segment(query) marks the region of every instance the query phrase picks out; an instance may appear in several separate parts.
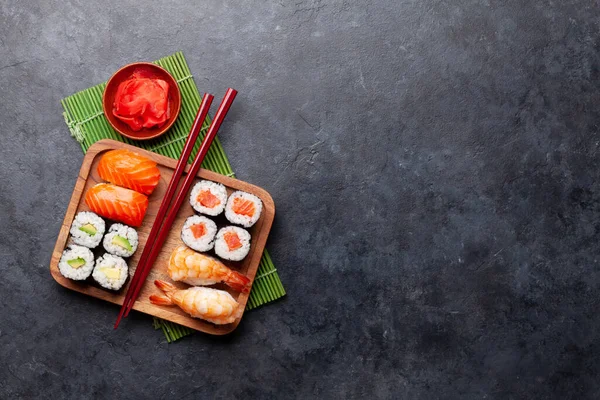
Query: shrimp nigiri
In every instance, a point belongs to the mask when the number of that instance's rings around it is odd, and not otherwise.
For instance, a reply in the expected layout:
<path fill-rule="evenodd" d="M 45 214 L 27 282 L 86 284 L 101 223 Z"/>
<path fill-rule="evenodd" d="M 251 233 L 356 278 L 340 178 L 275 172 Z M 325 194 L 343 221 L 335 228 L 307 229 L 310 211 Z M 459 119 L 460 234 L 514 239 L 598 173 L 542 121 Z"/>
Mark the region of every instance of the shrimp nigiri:
<path fill-rule="evenodd" d="M 239 292 L 249 292 L 250 279 L 243 275 L 230 269 L 219 261 L 211 257 L 196 252 L 184 246 L 180 246 L 172 252 L 169 262 L 168 269 L 169 276 L 175 281 L 181 281 L 196 286 L 204 286 L 222 282 Z"/>
<path fill-rule="evenodd" d="M 228 292 L 211 288 L 199 287 L 193 287 L 183 290 L 178 289 L 173 285 L 164 281 L 159 280 L 155 280 L 155 285 L 163 291 L 166 295 L 152 295 L 148 298 L 152 304 L 168 306 L 175 305 L 193 317 L 203 319 L 218 325 L 231 323 L 241 316 L 243 311 L 237 302 Z"/>

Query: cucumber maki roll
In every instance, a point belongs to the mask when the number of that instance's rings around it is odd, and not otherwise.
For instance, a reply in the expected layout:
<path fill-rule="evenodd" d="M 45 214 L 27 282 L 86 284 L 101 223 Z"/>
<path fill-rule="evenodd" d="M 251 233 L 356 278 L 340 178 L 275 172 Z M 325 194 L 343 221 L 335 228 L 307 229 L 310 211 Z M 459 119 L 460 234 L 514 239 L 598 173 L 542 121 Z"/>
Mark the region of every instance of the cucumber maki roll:
<path fill-rule="evenodd" d="M 138 245 L 138 235 L 135 229 L 126 225 L 115 223 L 109 229 L 103 240 L 103 246 L 106 251 L 111 254 L 123 257 L 131 257 L 135 252 Z"/>
<path fill-rule="evenodd" d="M 75 217 L 71 227 L 70 232 L 72 239 L 75 244 L 91 248 L 97 247 L 101 241 L 105 231 L 105 223 L 103 219 L 93 212 L 87 212 L 79 212 Z"/>
<path fill-rule="evenodd" d="M 94 264 L 94 256 L 91 250 L 87 247 L 76 245 L 72 245 L 63 251 L 63 253 L 58 265 L 59 271 L 65 277 L 74 280 L 84 280 L 88 278 L 92 272 Z"/>
<path fill-rule="evenodd" d="M 93 279 L 104 288 L 112 290 L 117 290 L 121 289 L 127 279 L 129 273 L 127 264 L 123 258 L 110 254 L 105 254 L 96 260 L 95 266 L 92 275 Z"/>

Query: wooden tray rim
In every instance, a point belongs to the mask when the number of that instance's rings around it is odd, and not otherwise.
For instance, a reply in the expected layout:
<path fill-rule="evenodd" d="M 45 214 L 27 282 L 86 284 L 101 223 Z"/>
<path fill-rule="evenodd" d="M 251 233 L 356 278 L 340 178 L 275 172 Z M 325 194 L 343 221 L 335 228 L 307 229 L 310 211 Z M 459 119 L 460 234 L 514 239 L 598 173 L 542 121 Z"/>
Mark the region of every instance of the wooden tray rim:
<path fill-rule="evenodd" d="M 115 304 L 122 305 L 122 298 L 126 292 L 113 293 L 93 286 L 85 287 L 76 282 L 62 276 L 58 269 L 58 264 L 68 240 L 70 228 L 81 199 L 94 159 L 105 151 L 117 148 L 127 148 L 150 158 L 166 167 L 174 170 L 177 164 L 177 160 L 111 139 L 103 139 L 90 146 L 85 154 L 67 210 L 60 229 L 50 262 L 50 271 L 53 279 L 63 287 Z M 196 177 L 217 182 L 234 189 L 249 192 L 259 197 L 263 203 L 263 220 L 253 253 L 260 252 L 256 258 L 249 266 L 246 274 L 253 284 L 274 218 L 275 212 L 275 206 L 272 196 L 265 190 L 257 186 L 241 180 L 220 174 L 201 168 Z M 234 323 L 226 325 L 220 325 L 221 329 L 205 321 L 188 316 L 176 316 L 181 318 L 173 318 L 173 314 L 158 307 L 147 303 L 136 302 L 132 309 L 213 335 L 224 335 L 232 332 L 236 329 L 245 313 L 245 308 L 249 297 L 249 293 L 241 293 L 238 301 L 244 312 Z M 187 164 L 185 174 L 189 171 L 191 165 Z"/>

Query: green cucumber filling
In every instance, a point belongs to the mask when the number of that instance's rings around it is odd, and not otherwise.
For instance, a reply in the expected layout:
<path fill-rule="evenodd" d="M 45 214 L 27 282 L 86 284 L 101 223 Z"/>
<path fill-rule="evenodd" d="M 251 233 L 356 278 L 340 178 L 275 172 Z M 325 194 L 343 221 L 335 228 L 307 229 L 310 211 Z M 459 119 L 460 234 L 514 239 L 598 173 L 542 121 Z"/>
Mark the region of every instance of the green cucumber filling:
<path fill-rule="evenodd" d="M 111 241 L 112 244 L 119 246 L 129 251 L 132 251 L 133 249 L 130 243 L 127 238 L 117 235 L 115 235 Z"/>

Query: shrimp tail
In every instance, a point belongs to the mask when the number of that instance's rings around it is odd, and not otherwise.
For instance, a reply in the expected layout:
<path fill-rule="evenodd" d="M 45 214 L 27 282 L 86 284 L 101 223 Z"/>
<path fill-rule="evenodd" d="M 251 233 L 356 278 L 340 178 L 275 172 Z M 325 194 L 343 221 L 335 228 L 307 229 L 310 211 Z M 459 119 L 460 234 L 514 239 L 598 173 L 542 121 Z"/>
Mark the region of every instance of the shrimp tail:
<path fill-rule="evenodd" d="M 152 304 L 159 305 L 168 306 L 173 304 L 170 298 L 167 297 L 162 295 L 153 295 L 149 296 L 149 299 Z"/>
<path fill-rule="evenodd" d="M 167 294 L 169 294 L 169 293 L 177 290 L 177 288 L 173 285 L 167 282 L 159 280 L 155 280 L 154 282 L 157 287 Z"/>
<path fill-rule="evenodd" d="M 235 271 L 231 271 L 225 283 L 236 291 L 244 293 L 248 293 L 250 290 L 249 285 L 251 281 L 245 276 Z"/>

